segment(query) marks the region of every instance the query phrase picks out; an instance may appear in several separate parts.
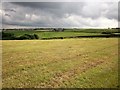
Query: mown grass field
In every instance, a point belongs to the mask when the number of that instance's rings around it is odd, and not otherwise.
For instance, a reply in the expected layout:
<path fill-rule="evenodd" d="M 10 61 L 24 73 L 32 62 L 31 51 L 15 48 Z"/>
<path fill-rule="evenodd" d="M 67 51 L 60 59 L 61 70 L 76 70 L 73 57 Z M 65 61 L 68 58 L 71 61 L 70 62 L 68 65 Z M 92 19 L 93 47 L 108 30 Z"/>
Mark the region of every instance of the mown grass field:
<path fill-rule="evenodd" d="M 116 38 L 86 38 L 88 39 L 82 38 L 84 39 L 74 39 L 52 40 L 13 40 L 6 40 L 8 41 L 3 40 L 2 43 L 3 50 L 2 53 L 2 74 L 3 88 L 12 88 L 10 87 L 19 88 L 33 88 L 31 87 L 38 88 L 53 88 L 51 87 L 58 88 L 66 88 L 64 87 L 71 88 L 114 88 L 118 87 L 118 39 Z"/>

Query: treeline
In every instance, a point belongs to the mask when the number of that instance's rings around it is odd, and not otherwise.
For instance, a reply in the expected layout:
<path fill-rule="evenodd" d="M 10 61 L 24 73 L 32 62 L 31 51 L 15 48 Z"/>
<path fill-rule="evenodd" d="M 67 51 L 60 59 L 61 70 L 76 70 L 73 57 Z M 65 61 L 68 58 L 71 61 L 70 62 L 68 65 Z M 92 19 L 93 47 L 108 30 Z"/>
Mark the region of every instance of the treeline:
<path fill-rule="evenodd" d="M 30 35 L 32 34 L 25 34 L 20 36 L 16 36 L 12 33 L 8 33 L 2 32 L 2 40 L 28 40 L 35 39 L 39 39 L 39 36 L 36 34 Z"/>

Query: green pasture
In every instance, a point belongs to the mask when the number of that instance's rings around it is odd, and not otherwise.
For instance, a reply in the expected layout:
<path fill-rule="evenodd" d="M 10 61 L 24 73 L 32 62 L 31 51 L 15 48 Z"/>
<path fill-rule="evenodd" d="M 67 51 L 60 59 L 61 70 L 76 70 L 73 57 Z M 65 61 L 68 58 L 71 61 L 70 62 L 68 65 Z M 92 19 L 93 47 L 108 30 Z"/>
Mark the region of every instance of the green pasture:
<path fill-rule="evenodd" d="M 117 88 L 118 86 L 118 55 L 120 54 L 118 51 L 118 39 L 116 38 L 83 38 L 81 39 L 77 39 L 47 40 L 2 40 L 2 82 L 3 88 Z M 20 32 L 15 34 L 20 35 Z M 57 33 L 55 32 L 49 32 L 52 33 Z M 40 32 L 35 32 L 38 33 Z"/>

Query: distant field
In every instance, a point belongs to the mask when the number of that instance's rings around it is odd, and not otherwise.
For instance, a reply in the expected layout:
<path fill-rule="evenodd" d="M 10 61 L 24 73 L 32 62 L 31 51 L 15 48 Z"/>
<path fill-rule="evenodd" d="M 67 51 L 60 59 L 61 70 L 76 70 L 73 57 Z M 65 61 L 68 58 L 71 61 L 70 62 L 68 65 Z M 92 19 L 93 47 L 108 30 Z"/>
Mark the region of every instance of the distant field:
<path fill-rule="evenodd" d="M 73 88 L 114 88 L 118 87 L 118 39 L 116 38 L 96 38 L 88 39 L 83 38 L 85 39 L 74 39 L 52 40 L 45 40 L 47 41 L 41 40 L 13 40 L 15 41 L 9 40 L 5 41 L 4 39 L 2 42 L 3 46 L 2 57 L 3 58 L 2 63 L 3 68 L 2 73 L 3 84 L 3 88 L 9 88 L 13 87 L 16 88 L 20 87 L 25 88 L 33 88 L 31 87 L 38 88 L 42 87 L 47 88 L 54 87 L 58 88 L 62 87 L 64 88 L 66 87 Z"/>
<path fill-rule="evenodd" d="M 114 32 L 112 33 L 116 32 L 120 32 L 120 29 L 66 29 L 66 31 L 73 31 L 80 32 L 91 33 L 95 33 L 108 32 Z"/>
<path fill-rule="evenodd" d="M 91 33 L 77 32 L 71 32 L 73 31 L 67 32 L 50 32 L 36 31 L 7 31 L 7 32 L 15 34 L 17 36 L 23 35 L 26 34 L 33 34 L 33 33 L 38 35 L 40 38 L 46 38 L 57 37 L 61 37 L 74 36 L 83 36 L 88 35 L 86 36 L 91 35 L 101 35 L 101 33 Z"/>
<path fill-rule="evenodd" d="M 113 32 L 114 33 L 119 31 L 115 29 L 79 29 L 81 30 L 77 29 L 68 29 L 63 32 L 51 32 L 47 30 L 43 31 L 38 30 L 34 31 L 33 30 L 31 31 L 16 31 L 18 30 L 14 31 L 4 31 L 6 32 L 15 34 L 15 36 L 20 36 L 26 34 L 36 34 L 41 38 L 39 39 L 43 38 L 47 38 L 58 37 L 63 37 L 78 36 L 89 36 L 100 35 L 104 35 L 100 33 L 105 32 Z"/>

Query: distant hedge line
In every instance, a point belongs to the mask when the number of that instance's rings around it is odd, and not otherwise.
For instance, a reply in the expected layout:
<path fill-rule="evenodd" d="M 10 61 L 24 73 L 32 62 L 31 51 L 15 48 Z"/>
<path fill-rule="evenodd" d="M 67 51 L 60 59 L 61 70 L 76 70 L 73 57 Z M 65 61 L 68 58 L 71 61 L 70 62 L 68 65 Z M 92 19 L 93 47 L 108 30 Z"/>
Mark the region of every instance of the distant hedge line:
<path fill-rule="evenodd" d="M 21 36 L 18 37 L 16 36 L 12 33 L 6 33 L 2 32 L 2 40 L 27 40 L 25 39 L 29 40 L 34 39 L 39 39 L 39 36 L 36 34 L 31 35 L 29 34 L 25 34 Z"/>

